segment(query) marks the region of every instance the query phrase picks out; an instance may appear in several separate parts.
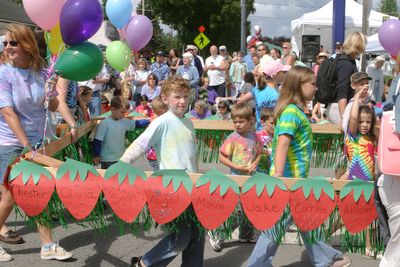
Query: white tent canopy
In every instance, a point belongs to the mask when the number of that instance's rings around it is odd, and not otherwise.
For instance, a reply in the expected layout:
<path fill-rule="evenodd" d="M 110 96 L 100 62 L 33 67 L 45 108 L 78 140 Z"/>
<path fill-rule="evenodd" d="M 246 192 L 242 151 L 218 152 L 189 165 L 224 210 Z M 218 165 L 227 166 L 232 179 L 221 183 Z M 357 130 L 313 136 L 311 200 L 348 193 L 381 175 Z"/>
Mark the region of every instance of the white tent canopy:
<path fill-rule="evenodd" d="M 366 48 L 366 52 L 383 52 L 385 51 L 380 42 L 378 37 L 378 33 L 372 35 L 367 38 L 368 39 L 368 43 Z"/>
<path fill-rule="evenodd" d="M 291 21 L 292 42 L 293 50 L 297 52 L 301 51 L 302 43 L 302 35 L 320 35 L 321 43 L 329 52 L 332 48 L 332 44 L 333 0 L 324 6 L 317 10 L 306 14 L 297 19 Z M 346 0 L 345 15 L 345 36 L 354 31 L 361 31 L 362 23 L 362 5 L 352 0 Z M 369 18 L 369 26 L 367 34 L 368 36 L 377 32 L 382 23 L 385 14 L 372 10 L 371 10 Z"/>

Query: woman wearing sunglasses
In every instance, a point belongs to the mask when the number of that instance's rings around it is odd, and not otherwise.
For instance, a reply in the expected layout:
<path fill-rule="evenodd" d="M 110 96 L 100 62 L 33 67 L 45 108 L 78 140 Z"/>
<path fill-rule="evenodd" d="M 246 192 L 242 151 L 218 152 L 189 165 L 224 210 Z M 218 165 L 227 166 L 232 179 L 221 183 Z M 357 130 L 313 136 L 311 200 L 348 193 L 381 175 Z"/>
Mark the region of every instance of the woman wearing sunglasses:
<path fill-rule="evenodd" d="M 4 224 L 14 205 L 13 195 L 3 186 L 4 176 L 10 160 L 13 156 L 18 156 L 25 148 L 30 150 L 43 140 L 45 124 L 45 101 L 49 111 L 55 111 L 58 106 L 58 101 L 54 94 L 47 94 L 47 102 L 45 88 L 50 88 L 49 92 L 54 92 L 54 88 L 57 78 L 46 84 L 43 66 L 43 60 L 40 56 L 37 44 L 32 31 L 28 27 L 11 23 L 7 28 L 3 43 L 4 47 L 4 64 L 0 66 L 0 196 L 0 224 L 1 228 L 0 233 L 9 233 Z M 55 259 L 64 260 L 72 257 L 71 253 L 66 251 L 57 244 L 53 242 L 50 229 L 38 226 L 39 235 L 42 243 L 41 256 L 43 260 Z M 0 248 L 0 261 L 9 261 L 13 257 Z"/>

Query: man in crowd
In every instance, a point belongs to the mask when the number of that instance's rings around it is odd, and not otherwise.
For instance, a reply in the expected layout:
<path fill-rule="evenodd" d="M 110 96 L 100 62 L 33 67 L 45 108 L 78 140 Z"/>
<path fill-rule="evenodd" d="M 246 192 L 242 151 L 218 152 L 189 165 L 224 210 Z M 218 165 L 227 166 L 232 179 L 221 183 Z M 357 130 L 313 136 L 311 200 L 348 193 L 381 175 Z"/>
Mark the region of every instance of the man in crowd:
<path fill-rule="evenodd" d="M 210 57 L 207 58 L 205 64 L 204 71 L 206 71 L 210 81 L 210 87 L 214 89 L 220 97 L 224 97 L 226 96 L 225 91 L 225 72 L 227 68 L 227 65 L 225 61 L 223 56 L 219 55 L 218 54 L 218 50 L 217 46 L 213 45 L 210 48 Z"/>
<path fill-rule="evenodd" d="M 165 53 L 162 51 L 158 51 L 156 54 L 156 60 L 150 67 L 150 72 L 155 74 L 157 76 L 158 80 L 158 84 L 160 87 L 163 83 L 168 77 L 170 69 L 169 68 L 167 64 L 165 64 L 165 59 L 164 61 Z"/>
<path fill-rule="evenodd" d="M 255 46 L 251 46 L 249 49 L 249 53 L 245 56 L 244 56 L 243 60 L 244 60 L 247 66 L 247 70 L 250 72 L 252 71 L 255 65 L 254 65 L 252 57 L 255 55 L 257 55 L 257 51 Z"/>

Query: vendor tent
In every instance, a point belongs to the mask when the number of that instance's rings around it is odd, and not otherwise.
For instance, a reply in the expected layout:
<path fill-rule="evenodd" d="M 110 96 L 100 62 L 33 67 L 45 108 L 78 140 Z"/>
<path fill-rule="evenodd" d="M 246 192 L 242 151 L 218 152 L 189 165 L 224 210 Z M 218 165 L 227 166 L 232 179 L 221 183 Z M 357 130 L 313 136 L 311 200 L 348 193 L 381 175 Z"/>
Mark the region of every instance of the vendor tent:
<path fill-rule="evenodd" d="M 367 38 L 368 39 L 368 43 L 366 48 L 366 52 L 371 52 L 369 53 L 376 52 L 383 52 L 385 51 L 380 42 L 378 37 L 378 33 L 377 33 L 373 35 L 372 35 Z"/>
<path fill-rule="evenodd" d="M 297 52 L 301 51 L 302 43 L 302 35 L 320 35 L 321 44 L 326 49 L 330 50 L 332 46 L 332 33 L 333 1 L 330 1 L 329 3 L 317 10 L 306 14 L 296 19 L 291 21 L 292 42 L 293 50 Z M 345 35 L 355 31 L 361 31 L 362 23 L 362 5 L 352 0 L 346 0 L 345 15 Z M 368 36 L 377 32 L 383 21 L 383 17 L 387 15 L 371 10 L 369 18 L 369 26 L 367 34 Z"/>

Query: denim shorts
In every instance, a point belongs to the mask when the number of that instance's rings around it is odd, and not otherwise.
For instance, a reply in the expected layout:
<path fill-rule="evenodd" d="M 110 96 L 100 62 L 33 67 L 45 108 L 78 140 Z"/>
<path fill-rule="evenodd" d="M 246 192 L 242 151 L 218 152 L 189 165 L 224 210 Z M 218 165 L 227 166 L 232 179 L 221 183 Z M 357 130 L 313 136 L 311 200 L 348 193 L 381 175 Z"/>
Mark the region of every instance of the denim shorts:
<path fill-rule="evenodd" d="M 23 149 L 22 147 L 14 146 L 1 146 L 0 144 L 0 184 L 3 184 L 4 179 L 4 175 L 9 164 L 11 159 L 12 159 L 19 156 L 21 153 Z"/>

